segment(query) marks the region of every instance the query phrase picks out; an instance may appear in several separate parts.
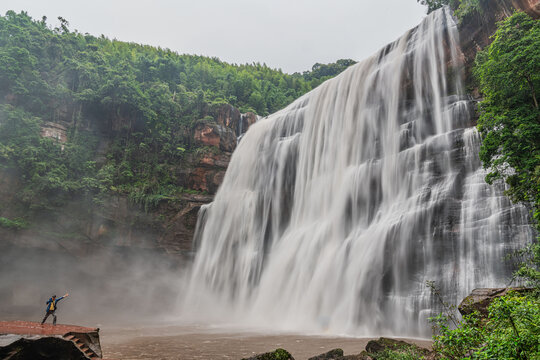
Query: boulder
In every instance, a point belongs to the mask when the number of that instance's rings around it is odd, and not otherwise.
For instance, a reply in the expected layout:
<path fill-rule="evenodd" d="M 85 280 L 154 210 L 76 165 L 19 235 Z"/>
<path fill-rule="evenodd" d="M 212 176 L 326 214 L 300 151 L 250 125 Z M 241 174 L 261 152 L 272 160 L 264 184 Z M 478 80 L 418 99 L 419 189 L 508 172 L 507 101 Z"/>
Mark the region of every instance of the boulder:
<path fill-rule="evenodd" d="M 342 349 L 334 349 L 330 351 L 329 352 L 312 357 L 307 360 L 333 360 L 342 359 L 344 354 Z"/>
<path fill-rule="evenodd" d="M 507 295 L 511 291 L 523 292 L 529 290 L 525 288 L 479 288 L 474 290 L 459 304 L 458 309 L 462 315 L 468 315 L 476 311 L 480 313 L 481 317 L 487 318 L 488 314 L 488 308 L 494 299 Z"/>
<path fill-rule="evenodd" d="M 285 350 L 280 348 L 272 352 L 265 353 L 242 359 L 243 360 L 294 360 L 294 359 L 290 353 Z"/>

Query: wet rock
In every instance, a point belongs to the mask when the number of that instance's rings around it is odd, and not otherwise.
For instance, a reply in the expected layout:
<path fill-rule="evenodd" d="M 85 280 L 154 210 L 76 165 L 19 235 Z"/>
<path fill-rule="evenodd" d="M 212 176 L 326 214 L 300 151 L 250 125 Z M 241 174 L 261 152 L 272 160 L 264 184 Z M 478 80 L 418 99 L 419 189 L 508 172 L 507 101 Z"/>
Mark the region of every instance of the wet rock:
<path fill-rule="evenodd" d="M 372 357 L 365 351 L 362 352 L 362 353 L 355 355 L 351 355 L 345 356 L 339 360 L 374 360 L 376 359 Z"/>
<path fill-rule="evenodd" d="M 488 308 L 493 301 L 497 298 L 507 295 L 509 291 L 525 292 L 529 290 L 525 288 L 479 288 L 473 290 L 470 295 L 469 295 L 459 304 L 458 309 L 462 315 L 468 315 L 476 311 L 478 311 L 482 317 L 486 318 L 488 315 Z"/>
<path fill-rule="evenodd" d="M 396 352 L 414 354 L 420 356 L 424 359 L 435 359 L 435 355 L 429 350 L 407 342 L 400 340 L 393 339 L 381 337 L 377 340 L 370 340 L 366 346 L 366 351 L 357 356 L 364 356 L 357 358 L 365 360 L 370 359 L 376 360 L 382 353 L 388 350 Z"/>
<path fill-rule="evenodd" d="M 374 360 L 374 358 L 372 357 L 365 351 L 359 354 L 351 355 L 344 355 L 342 349 L 334 349 L 327 353 L 316 356 L 309 359 L 310 360 Z"/>
<path fill-rule="evenodd" d="M 274 351 L 262 354 L 256 355 L 252 357 L 241 359 L 244 360 L 294 360 L 294 359 L 290 353 L 283 349 L 278 349 Z"/>
<path fill-rule="evenodd" d="M 322 354 L 309 358 L 309 360 L 333 360 L 342 359 L 344 354 L 342 349 L 334 349 L 326 353 Z"/>

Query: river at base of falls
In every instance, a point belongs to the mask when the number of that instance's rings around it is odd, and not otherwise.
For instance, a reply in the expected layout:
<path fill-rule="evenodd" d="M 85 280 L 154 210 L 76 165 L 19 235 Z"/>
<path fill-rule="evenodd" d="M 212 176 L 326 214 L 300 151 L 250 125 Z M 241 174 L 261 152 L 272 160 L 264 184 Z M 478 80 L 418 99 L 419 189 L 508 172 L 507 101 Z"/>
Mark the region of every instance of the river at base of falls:
<path fill-rule="evenodd" d="M 154 360 L 163 359 L 172 360 L 176 359 L 187 360 L 241 359 L 282 348 L 290 352 L 296 360 L 304 360 L 337 348 L 343 349 L 345 355 L 357 354 L 363 351 L 370 338 L 337 337 L 333 336 L 309 336 L 286 333 L 272 333 L 250 332 L 222 327 L 194 326 L 173 326 L 139 327 L 134 326 L 127 328 L 105 328 L 101 330 L 101 341 L 104 357 L 128 360 Z M 406 340 L 427 349 L 431 346 L 431 341 L 410 339 Z"/>

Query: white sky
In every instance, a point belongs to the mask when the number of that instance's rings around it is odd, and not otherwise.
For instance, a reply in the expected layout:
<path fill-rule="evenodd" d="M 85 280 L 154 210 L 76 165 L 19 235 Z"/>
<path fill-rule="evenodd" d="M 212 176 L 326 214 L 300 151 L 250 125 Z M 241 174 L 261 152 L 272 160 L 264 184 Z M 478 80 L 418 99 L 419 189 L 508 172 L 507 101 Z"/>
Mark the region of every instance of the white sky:
<path fill-rule="evenodd" d="M 363 59 L 402 35 L 405 31 L 417 25 L 424 16 L 425 8 L 417 4 L 416 0 L 193 0 L 83 0 L 0 0 L 0 12 L 3 16 L 7 10 L 27 11 L 35 20 L 47 15 L 49 24 L 58 26 L 57 16 L 62 16 L 70 22 L 70 29 L 98 36 L 102 34 L 110 38 L 169 48 L 180 53 L 214 56 L 231 63 L 245 63 L 260 62 L 289 73 L 308 70 L 316 63 L 330 63 L 342 58 Z"/>

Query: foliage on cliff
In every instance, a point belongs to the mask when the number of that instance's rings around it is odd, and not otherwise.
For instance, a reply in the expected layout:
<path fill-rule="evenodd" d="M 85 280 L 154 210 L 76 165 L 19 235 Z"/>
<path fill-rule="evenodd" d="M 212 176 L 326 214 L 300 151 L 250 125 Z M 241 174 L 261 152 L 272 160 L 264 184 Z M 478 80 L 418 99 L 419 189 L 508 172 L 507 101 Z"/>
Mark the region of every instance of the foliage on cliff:
<path fill-rule="evenodd" d="M 484 99 L 479 106 L 481 111 L 478 126 L 483 138 L 479 156 L 489 172 L 485 180 L 491 183 L 498 179 L 504 180 L 508 186 L 507 195 L 515 202 L 521 202 L 531 206 L 536 224 L 539 231 L 540 209 L 540 113 L 538 93 L 540 86 L 540 20 L 534 20 L 524 13 L 519 12 L 500 23 L 491 46 L 477 55 L 475 71 Z M 529 251 L 531 261 L 523 263 L 517 275 L 527 279 L 537 286 L 540 285 L 540 249 L 537 243 Z"/>
<path fill-rule="evenodd" d="M 335 75 L 346 67 L 344 61 L 327 65 L 318 64 L 314 71 L 290 75 L 260 64 L 231 65 L 214 58 L 178 54 L 169 50 L 93 36 L 70 30 L 68 22 L 62 18 L 60 27 L 51 29 L 44 18 L 37 22 L 23 12 L 19 14 L 9 10 L 0 20 L 0 167 L 15 169 L 20 175 L 24 188 L 19 196 L 28 206 L 45 208 L 59 204 L 74 193 L 88 195 L 99 201 L 101 195 L 110 191 L 129 194 L 132 199 L 159 199 L 175 193 L 180 188 L 171 167 L 183 165 L 186 153 L 196 151 L 198 146 L 191 141 L 191 130 L 195 122 L 206 117 L 221 104 L 230 104 L 243 111 L 252 111 L 262 115 L 276 111 L 319 84 L 321 80 Z M 63 123 L 67 129 L 67 142 L 43 138 L 40 133 L 45 123 Z M 318 74 L 324 67 L 332 70 Z"/>
<path fill-rule="evenodd" d="M 486 180 L 491 183 L 496 179 L 504 179 L 509 186 L 507 193 L 514 201 L 534 204 L 536 217 L 540 216 L 540 112 L 537 93 L 540 89 L 540 21 L 532 19 L 524 13 L 519 12 L 502 22 L 490 47 L 478 54 L 475 71 L 480 83 L 480 90 L 485 95 L 480 107 L 481 112 L 478 127 L 483 139 L 480 156 L 485 166 L 490 172 Z"/>

